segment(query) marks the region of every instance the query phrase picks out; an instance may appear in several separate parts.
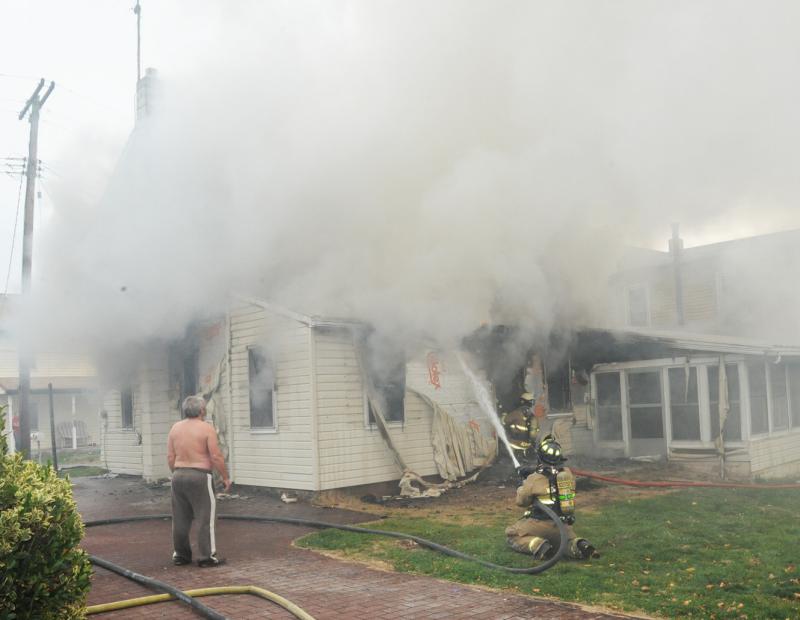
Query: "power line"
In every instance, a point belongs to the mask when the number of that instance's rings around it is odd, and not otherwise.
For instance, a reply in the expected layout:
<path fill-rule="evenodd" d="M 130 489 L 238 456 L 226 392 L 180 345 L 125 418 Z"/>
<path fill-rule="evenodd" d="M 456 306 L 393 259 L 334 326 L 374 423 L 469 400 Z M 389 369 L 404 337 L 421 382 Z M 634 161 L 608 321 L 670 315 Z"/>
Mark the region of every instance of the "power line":
<path fill-rule="evenodd" d="M 6 281 L 3 295 L 7 295 L 10 279 L 10 273 L 12 265 L 17 231 L 21 200 L 21 192 L 23 181 L 25 178 L 25 174 L 20 174 L 20 180 L 18 188 L 18 194 L 16 204 L 16 211 L 13 229 L 12 238 L 11 249 L 7 271 Z"/>

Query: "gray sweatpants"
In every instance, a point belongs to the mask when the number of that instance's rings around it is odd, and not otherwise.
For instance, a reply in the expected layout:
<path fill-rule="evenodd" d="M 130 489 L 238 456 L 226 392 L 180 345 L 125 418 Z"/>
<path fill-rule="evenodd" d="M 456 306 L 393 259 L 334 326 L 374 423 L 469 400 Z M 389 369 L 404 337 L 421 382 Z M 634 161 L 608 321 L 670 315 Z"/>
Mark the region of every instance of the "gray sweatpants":
<path fill-rule="evenodd" d="M 186 560 L 192 560 L 192 552 L 189 536 L 193 518 L 198 522 L 197 540 L 200 560 L 216 557 L 215 533 L 216 503 L 211 472 L 193 468 L 178 468 L 173 472 L 172 483 L 172 520 L 174 555 Z"/>

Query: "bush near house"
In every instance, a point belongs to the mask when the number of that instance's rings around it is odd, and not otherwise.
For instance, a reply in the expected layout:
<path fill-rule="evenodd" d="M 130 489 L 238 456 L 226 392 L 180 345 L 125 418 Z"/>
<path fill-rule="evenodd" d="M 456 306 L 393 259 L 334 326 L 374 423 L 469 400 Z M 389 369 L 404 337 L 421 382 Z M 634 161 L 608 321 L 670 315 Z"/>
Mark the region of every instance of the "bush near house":
<path fill-rule="evenodd" d="M 83 535 L 83 526 L 74 502 L 69 481 L 60 479 L 52 467 L 23 460 L 20 454 L 8 455 L 6 437 L 0 432 L 0 620 L 55 620 L 85 618 L 85 602 L 90 584 L 91 566 L 85 553 L 77 547 Z M 0 408 L 0 428 L 4 428 L 4 411 Z"/>

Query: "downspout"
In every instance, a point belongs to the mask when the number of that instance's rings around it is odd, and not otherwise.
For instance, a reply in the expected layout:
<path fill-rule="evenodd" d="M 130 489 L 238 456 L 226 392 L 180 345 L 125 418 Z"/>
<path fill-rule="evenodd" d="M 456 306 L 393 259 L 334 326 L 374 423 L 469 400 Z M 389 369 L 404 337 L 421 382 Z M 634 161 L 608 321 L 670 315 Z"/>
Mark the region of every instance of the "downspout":
<path fill-rule="evenodd" d="M 311 406 L 311 431 L 312 453 L 312 488 L 316 491 L 321 491 L 320 476 L 319 439 L 318 441 L 319 430 L 318 407 L 317 364 L 316 335 L 316 329 L 312 326 L 308 326 L 309 342 L 310 372 Z"/>
<path fill-rule="evenodd" d="M 681 255 L 683 248 L 683 241 L 679 235 L 679 225 L 675 222 L 672 226 L 672 237 L 669 242 L 669 249 L 672 256 L 673 263 L 674 281 L 675 301 L 677 325 L 682 327 L 685 323 L 683 295 L 681 261 Z"/>

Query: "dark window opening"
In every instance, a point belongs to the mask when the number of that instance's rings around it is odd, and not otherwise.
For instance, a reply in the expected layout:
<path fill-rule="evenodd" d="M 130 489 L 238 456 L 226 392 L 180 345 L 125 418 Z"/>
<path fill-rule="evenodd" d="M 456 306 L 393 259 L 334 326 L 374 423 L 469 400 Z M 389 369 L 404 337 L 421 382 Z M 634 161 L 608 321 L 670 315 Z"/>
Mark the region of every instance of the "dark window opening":
<path fill-rule="evenodd" d="M 660 374 L 656 372 L 630 372 L 628 376 L 628 388 L 631 434 L 631 439 L 659 439 L 664 438 Z"/>
<path fill-rule="evenodd" d="M 691 366 L 687 373 L 687 368 L 672 368 L 668 369 L 669 379 L 671 426 L 672 440 L 700 440 L 699 401 L 697 387 L 697 369 Z"/>
<path fill-rule="evenodd" d="M 725 375 L 727 380 L 729 408 L 723 430 L 723 441 L 741 441 L 741 408 L 738 365 L 729 363 L 725 367 Z M 719 436 L 720 421 L 719 414 L 719 366 L 707 366 L 711 424 L 711 434 L 713 440 Z"/>
<path fill-rule="evenodd" d="M 760 434 L 768 432 L 768 412 L 767 393 L 765 367 L 763 363 L 756 363 L 747 365 L 750 394 L 751 428 L 752 434 Z"/>
<path fill-rule="evenodd" d="M 622 423 L 620 377 L 619 373 L 602 373 L 595 376 L 595 380 L 597 391 L 597 411 L 598 433 L 599 439 L 607 441 L 622 440 Z"/>
<path fill-rule="evenodd" d="M 572 405 L 571 393 L 570 372 L 569 364 L 562 364 L 553 370 L 547 369 L 547 390 L 549 405 L 550 412 L 571 412 L 573 408 Z"/>
<path fill-rule="evenodd" d="M 124 429 L 133 429 L 133 396 L 131 388 L 127 388 L 120 391 L 121 419 L 121 427 Z"/>
<path fill-rule="evenodd" d="M 274 401 L 275 377 L 273 363 L 261 347 L 250 347 L 248 351 L 249 406 L 250 412 L 250 428 L 275 428 L 274 411 Z"/>
<path fill-rule="evenodd" d="M 404 422 L 404 408 L 406 369 L 405 361 L 395 365 L 387 372 L 383 373 L 384 376 L 373 376 L 372 378 L 374 387 L 382 396 L 385 403 L 384 417 L 387 422 Z M 369 424 L 375 424 L 375 417 L 372 403 L 370 402 L 368 407 L 369 411 Z"/>
<path fill-rule="evenodd" d="M 384 408 L 382 412 L 385 420 L 389 422 L 404 422 L 405 416 L 406 364 L 405 352 L 394 343 L 377 340 L 374 336 L 365 342 L 363 347 L 364 355 L 365 370 L 369 375 L 368 379 L 380 399 Z M 367 410 L 368 424 L 375 425 L 375 404 L 368 397 Z"/>

